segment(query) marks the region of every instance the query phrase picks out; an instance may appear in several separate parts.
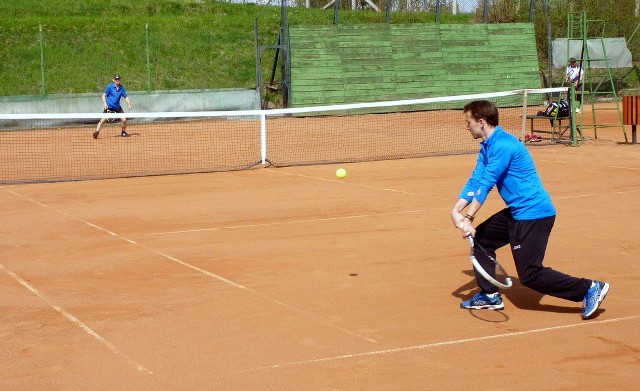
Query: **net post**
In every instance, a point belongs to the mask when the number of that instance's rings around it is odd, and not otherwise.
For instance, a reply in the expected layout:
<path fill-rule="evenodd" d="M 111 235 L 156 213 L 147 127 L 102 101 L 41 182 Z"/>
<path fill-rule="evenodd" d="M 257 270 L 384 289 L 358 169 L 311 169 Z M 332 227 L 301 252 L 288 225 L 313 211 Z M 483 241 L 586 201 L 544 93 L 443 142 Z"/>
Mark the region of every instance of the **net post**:
<path fill-rule="evenodd" d="M 526 89 L 524 90 L 523 91 L 523 108 L 522 119 L 521 136 L 521 140 L 524 144 L 525 140 L 525 137 L 527 121 L 527 114 L 528 108 L 527 110 L 528 104 L 528 90 Z"/>
<path fill-rule="evenodd" d="M 261 123 L 261 162 L 264 166 L 267 163 L 266 152 L 267 154 L 266 135 L 266 115 L 263 111 L 260 115 Z"/>

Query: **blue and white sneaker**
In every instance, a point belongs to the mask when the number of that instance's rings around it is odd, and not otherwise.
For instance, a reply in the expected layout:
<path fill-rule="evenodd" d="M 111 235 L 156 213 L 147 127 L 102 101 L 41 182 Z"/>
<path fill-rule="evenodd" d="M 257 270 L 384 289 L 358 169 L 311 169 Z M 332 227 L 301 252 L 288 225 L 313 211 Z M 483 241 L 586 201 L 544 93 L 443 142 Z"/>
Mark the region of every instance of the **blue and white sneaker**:
<path fill-rule="evenodd" d="M 584 309 L 581 315 L 582 319 L 586 320 L 590 318 L 596 311 L 606 296 L 610 287 L 608 283 L 600 281 L 594 281 L 595 285 L 588 290 L 584 298 L 583 303 L 583 307 Z"/>
<path fill-rule="evenodd" d="M 486 293 L 480 292 L 473 296 L 470 300 L 460 302 L 460 307 L 464 309 L 480 309 L 499 310 L 504 308 L 504 304 L 502 300 L 501 295 L 497 292 L 494 297 L 489 297 Z"/>

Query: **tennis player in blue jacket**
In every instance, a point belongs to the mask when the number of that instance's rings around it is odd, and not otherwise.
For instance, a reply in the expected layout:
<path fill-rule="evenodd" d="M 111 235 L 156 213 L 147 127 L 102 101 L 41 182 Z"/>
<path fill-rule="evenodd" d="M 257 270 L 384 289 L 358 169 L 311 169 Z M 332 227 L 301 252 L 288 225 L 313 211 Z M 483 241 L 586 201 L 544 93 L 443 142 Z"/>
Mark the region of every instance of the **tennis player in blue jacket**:
<path fill-rule="evenodd" d="M 463 109 L 468 129 L 474 139 L 482 139 L 476 165 L 451 212 L 453 224 L 465 234 L 470 233 L 474 235 L 477 242 L 495 257 L 495 251 L 506 245 L 510 245 L 518 276 L 523 285 L 541 293 L 576 302 L 583 302 L 582 318 L 587 319 L 593 316 L 608 292 L 610 285 L 605 282 L 570 276 L 543 265 L 544 256 L 555 218 L 556 212 L 550 196 L 544 187 L 528 149 L 514 136 L 504 131 L 499 124 L 499 113 L 495 104 L 482 99 L 467 104 Z M 476 281 L 481 291 L 468 300 L 460 302 L 461 309 L 503 309 L 504 305 L 498 288 L 476 272 Z M 475 228 L 473 224 L 474 217 L 487 198 L 488 194 L 495 187 L 508 207 L 494 214 Z M 475 257 L 489 274 L 496 273 L 492 261 L 480 251 L 475 251 Z"/>
<path fill-rule="evenodd" d="M 102 95 L 103 107 L 103 113 L 120 113 L 124 115 L 120 118 L 121 124 L 121 137 L 128 137 L 129 135 L 126 131 L 127 121 L 120 103 L 121 98 L 124 98 L 130 111 L 132 109 L 132 105 L 125 88 L 123 84 L 121 84 L 121 78 L 120 74 L 116 74 L 113 79 L 113 81 L 107 85 Z M 93 133 L 93 138 L 97 140 L 102 126 L 107 120 L 107 118 L 102 118 L 98 123 L 96 129 Z"/>

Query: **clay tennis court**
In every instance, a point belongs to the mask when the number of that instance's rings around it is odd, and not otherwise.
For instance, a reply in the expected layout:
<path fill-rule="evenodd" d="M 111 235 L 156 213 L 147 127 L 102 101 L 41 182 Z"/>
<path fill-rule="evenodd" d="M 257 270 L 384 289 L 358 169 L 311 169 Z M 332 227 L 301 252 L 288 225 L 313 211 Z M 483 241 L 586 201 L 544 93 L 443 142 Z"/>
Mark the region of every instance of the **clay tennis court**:
<path fill-rule="evenodd" d="M 540 295 L 521 286 L 515 277 L 513 289 L 504 291 L 504 311 L 470 311 L 459 309 L 459 302 L 476 292 L 466 243 L 450 222 L 449 211 L 475 162 L 475 154 L 343 164 L 349 175 L 343 180 L 335 179 L 336 164 L 277 168 L 260 166 L 247 171 L 5 186 L 0 187 L 3 253 L 0 262 L 1 389 L 96 390 L 534 390 L 635 389 L 640 379 L 640 300 L 638 296 L 640 249 L 636 225 L 640 218 L 640 146 L 620 143 L 619 130 L 577 146 L 551 145 L 530 148 L 547 189 L 552 194 L 558 213 L 545 264 L 573 275 L 606 280 L 612 288 L 594 320 L 580 320 L 580 304 Z M 478 215 L 479 221 L 504 206 L 494 191 Z M 497 253 L 509 272 L 516 273 L 508 249 Z"/>

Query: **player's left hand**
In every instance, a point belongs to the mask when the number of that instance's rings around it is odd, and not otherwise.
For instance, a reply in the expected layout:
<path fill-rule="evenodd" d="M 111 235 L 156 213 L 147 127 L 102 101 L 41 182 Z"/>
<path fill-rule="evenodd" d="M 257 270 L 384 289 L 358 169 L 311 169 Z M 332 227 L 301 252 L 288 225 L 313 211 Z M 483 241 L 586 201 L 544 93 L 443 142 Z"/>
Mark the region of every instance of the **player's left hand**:
<path fill-rule="evenodd" d="M 463 238 L 466 238 L 469 233 L 470 233 L 475 236 L 475 232 L 476 232 L 475 228 L 470 220 L 463 217 L 461 221 L 459 223 L 457 227 L 461 230 L 463 234 Z"/>

